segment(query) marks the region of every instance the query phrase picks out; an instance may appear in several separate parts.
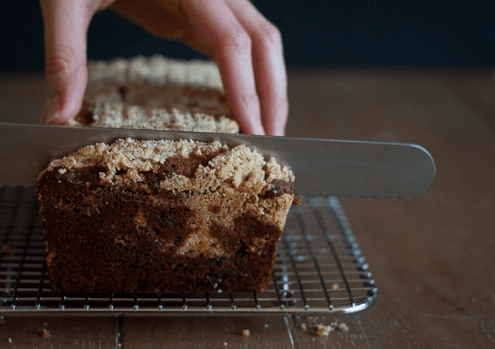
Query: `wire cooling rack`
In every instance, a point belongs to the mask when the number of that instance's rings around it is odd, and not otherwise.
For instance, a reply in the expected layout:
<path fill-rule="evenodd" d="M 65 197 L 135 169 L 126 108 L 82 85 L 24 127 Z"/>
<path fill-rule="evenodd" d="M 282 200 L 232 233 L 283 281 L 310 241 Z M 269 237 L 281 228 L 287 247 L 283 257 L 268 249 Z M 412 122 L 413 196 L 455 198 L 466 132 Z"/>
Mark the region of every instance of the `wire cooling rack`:
<path fill-rule="evenodd" d="M 0 191 L 0 244 L 2 248 L 0 258 L 0 315 L 31 314 L 41 313 L 70 314 L 134 313 L 145 314 L 237 314 L 312 314 L 351 313 L 367 309 L 377 297 L 377 291 L 372 276 L 355 240 L 337 198 L 303 197 L 301 205 L 292 207 L 288 215 L 284 234 L 280 242 L 271 281 L 268 290 L 262 293 L 239 293 L 235 292 L 175 293 L 111 294 L 91 293 L 78 294 L 53 292 L 45 267 L 44 245 L 35 188 L 1 186 Z"/>

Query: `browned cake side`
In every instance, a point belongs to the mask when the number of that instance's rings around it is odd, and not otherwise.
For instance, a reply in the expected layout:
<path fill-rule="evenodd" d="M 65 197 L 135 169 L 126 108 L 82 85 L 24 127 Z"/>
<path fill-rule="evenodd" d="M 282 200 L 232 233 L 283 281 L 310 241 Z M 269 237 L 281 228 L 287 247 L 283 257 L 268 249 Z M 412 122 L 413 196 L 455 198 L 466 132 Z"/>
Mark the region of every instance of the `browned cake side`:
<path fill-rule="evenodd" d="M 129 139 L 110 146 L 102 144 L 87 147 L 64 159 L 54 161 L 38 177 L 37 185 L 45 242 L 47 268 L 55 290 L 73 292 L 145 292 L 264 291 L 268 286 L 277 248 L 293 198 L 293 174 L 286 168 L 280 167 L 273 159 L 267 162 L 257 153 L 244 146 L 230 149 L 217 143 L 208 144 L 190 141 L 134 141 Z"/>

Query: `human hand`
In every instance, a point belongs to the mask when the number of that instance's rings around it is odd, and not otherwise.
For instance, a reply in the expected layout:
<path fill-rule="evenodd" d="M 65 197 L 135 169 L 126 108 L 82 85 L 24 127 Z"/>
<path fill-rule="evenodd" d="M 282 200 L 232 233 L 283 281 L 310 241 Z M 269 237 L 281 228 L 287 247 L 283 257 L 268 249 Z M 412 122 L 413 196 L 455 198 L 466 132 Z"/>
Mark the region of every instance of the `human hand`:
<path fill-rule="evenodd" d="M 220 71 L 229 106 L 244 133 L 253 134 L 283 135 L 288 111 L 286 74 L 281 37 L 277 29 L 261 15 L 257 9 L 247 0 L 83 0 L 79 1 L 57 0 L 41 0 L 45 31 L 46 79 L 50 90 L 50 98 L 44 118 L 45 123 L 63 124 L 74 118 L 80 109 L 87 82 L 86 53 L 87 30 L 92 16 L 98 11 L 109 8 L 136 23 L 151 33 L 163 38 L 182 41 L 216 61 Z"/>

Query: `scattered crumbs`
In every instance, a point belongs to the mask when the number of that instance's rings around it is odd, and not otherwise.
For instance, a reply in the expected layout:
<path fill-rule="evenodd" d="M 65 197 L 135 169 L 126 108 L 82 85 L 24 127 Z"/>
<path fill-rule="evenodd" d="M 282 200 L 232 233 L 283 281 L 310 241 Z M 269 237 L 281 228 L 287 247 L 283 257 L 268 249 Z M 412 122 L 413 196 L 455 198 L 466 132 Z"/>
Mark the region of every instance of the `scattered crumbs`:
<path fill-rule="evenodd" d="M 2 248 L 2 253 L 7 255 L 12 256 L 15 254 L 14 249 L 9 245 L 3 245 Z"/>
<path fill-rule="evenodd" d="M 316 324 L 314 327 L 315 332 L 317 336 L 328 336 L 329 334 L 333 329 L 333 327 L 331 326 L 326 326 L 322 324 Z"/>
<path fill-rule="evenodd" d="M 301 197 L 297 196 L 294 196 L 292 204 L 295 206 L 300 206 L 302 204 L 302 200 Z"/>
<path fill-rule="evenodd" d="M 51 335 L 49 331 L 43 328 L 38 331 L 38 333 L 41 337 L 45 339 L 50 337 Z"/>
<path fill-rule="evenodd" d="M 336 330 L 345 332 L 349 331 L 347 324 L 343 323 L 339 323 L 335 321 L 331 323 L 331 324 L 327 326 L 320 323 L 315 325 L 314 328 L 316 335 L 321 336 L 328 336 L 330 332 Z"/>
<path fill-rule="evenodd" d="M 223 347 L 224 346 L 227 346 L 228 344 L 228 343 L 224 341 L 225 342 L 222 342 Z"/>
<path fill-rule="evenodd" d="M 335 329 L 340 331 L 344 331 L 344 332 L 349 330 L 348 326 L 344 323 L 340 323 L 340 324 L 336 321 L 335 321 L 331 323 L 331 326 Z"/>
<path fill-rule="evenodd" d="M 331 289 L 334 290 L 339 289 L 339 284 L 337 283 L 335 283 L 331 285 Z"/>
<path fill-rule="evenodd" d="M 250 335 L 250 330 L 248 329 L 243 329 L 242 333 L 241 334 L 242 336 L 247 337 Z"/>
<path fill-rule="evenodd" d="M 302 323 L 301 325 L 301 329 L 306 330 L 307 330 L 307 326 L 306 323 Z"/>

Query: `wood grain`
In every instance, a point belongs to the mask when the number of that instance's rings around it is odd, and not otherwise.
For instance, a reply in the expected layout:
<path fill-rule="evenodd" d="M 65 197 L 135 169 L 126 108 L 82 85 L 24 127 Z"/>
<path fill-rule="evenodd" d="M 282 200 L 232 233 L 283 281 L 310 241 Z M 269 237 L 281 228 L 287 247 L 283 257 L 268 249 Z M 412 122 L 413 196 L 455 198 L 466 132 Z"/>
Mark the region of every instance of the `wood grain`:
<path fill-rule="evenodd" d="M 93 317 L 54 317 L 50 316 L 20 317 L 6 317 L 5 322 L 0 325 L 0 348 L 59 349 L 84 348 L 89 349 L 112 349 L 116 348 L 116 319 L 111 317 L 107 318 L 101 317 L 97 318 Z M 45 339 L 40 333 L 41 330 L 46 330 Z"/>
<path fill-rule="evenodd" d="M 123 342 L 124 348 L 160 348 L 171 347 L 179 349 L 200 348 L 289 348 L 293 346 L 287 327 L 287 320 L 282 317 L 188 317 L 142 318 L 126 318 L 123 327 Z M 243 330 L 249 330 L 249 335 L 243 335 Z"/>
<path fill-rule="evenodd" d="M 404 74 L 400 76 L 321 76 L 314 78 L 299 76 L 292 80 L 293 92 L 307 91 L 302 99 L 292 98 L 291 110 L 296 115 L 291 121 L 287 133 L 305 132 L 305 136 L 314 132 L 303 127 L 323 119 L 324 127 L 318 127 L 319 137 L 367 140 L 380 140 L 417 143 L 429 149 L 437 163 L 436 181 L 426 194 L 410 202 L 355 199 L 342 199 L 343 205 L 351 225 L 374 274 L 379 291 L 378 301 L 372 308 L 360 314 L 349 316 L 346 321 L 351 329 L 350 334 L 361 335 L 367 339 L 358 346 L 373 347 L 387 346 L 396 347 L 406 346 L 472 348 L 495 346 L 495 258 L 493 254 L 495 239 L 492 228 L 495 222 L 495 183 L 492 175 L 495 170 L 495 136 L 486 123 L 487 108 L 474 114 L 472 96 L 463 97 L 472 101 L 468 104 L 451 91 L 458 91 L 459 79 L 467 86 L 489 85 L 493 92 L 493 82 L 485 77 L 469 76 L 419 76 Z M 319 106 L 313 112 L 320 115 L 305 114 L 313 121 L 304 122 L 304 105 Z M 355 347 L 351 345 L 339 342 L 338 347 Z M 479 93 L 479 99 L 488 97 Z M 323 110 L 329 115 L 324 119 Z"/>

